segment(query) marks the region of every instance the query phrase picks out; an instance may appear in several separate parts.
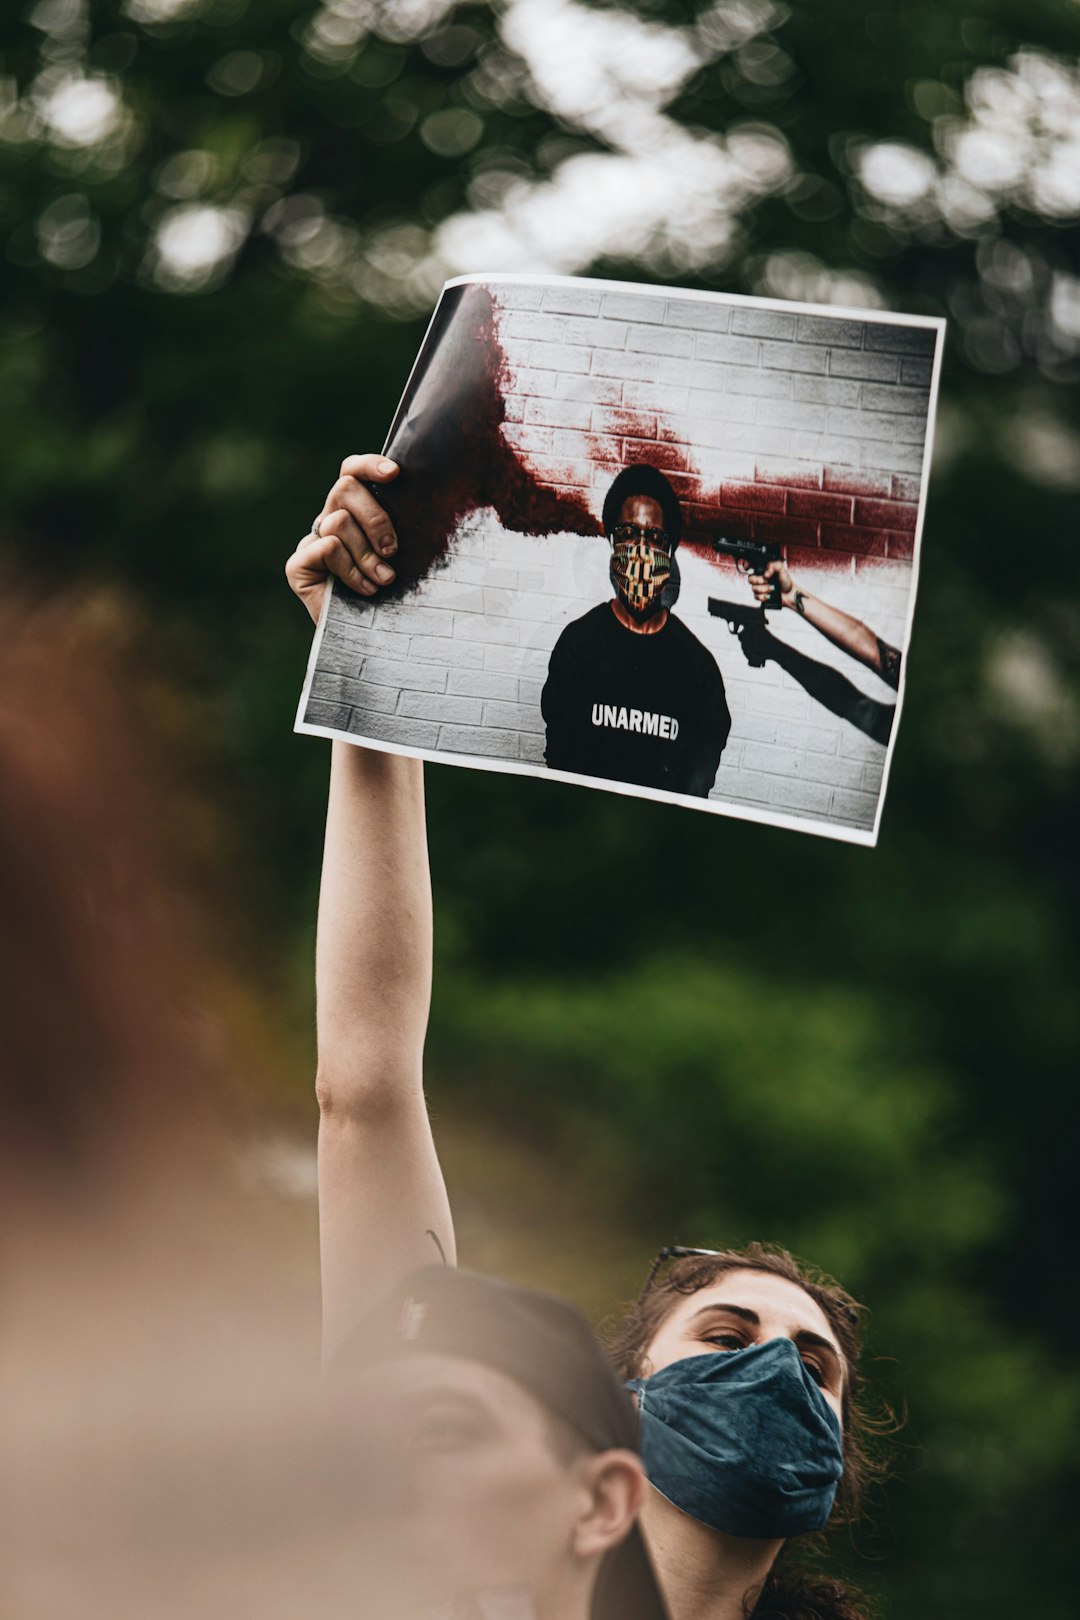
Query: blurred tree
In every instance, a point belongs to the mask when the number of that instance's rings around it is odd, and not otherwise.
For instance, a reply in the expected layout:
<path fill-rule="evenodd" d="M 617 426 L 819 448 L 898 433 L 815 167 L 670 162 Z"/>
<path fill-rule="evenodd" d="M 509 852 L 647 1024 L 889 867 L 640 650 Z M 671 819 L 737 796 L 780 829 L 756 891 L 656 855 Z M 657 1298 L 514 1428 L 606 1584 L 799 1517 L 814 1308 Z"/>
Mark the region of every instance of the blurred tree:
<path fill-rule="evenodd" d="M 833 1267 L 876 1305 L 877 1347 L 898 1359 L 884 1382 L 912 1408 L 907 1483 L 889 1497 L 889 1551 L 876 1577 L 898 1615 L 1069 1614 L 1079 1379 L 1065 1362 L 1073 1343 L 1071 1173 L 1076 1141 L 1078 640 L 1076 512 L 1080 459 L 1075 383 L 1080 367 L 1080 18 L 1072 0 L 916 0 L 587 5 L 574 0 L 320 0 L 39 0 L 0 19 L 0 395 L 8 434 L 0 471 L 8 568 L 42 587 L 121 591 L 141 629 L 155 714 L 222 812 L 184 831 L 233 873 L 237 946 L 259 965 L 275 1019 L 304 1019 L 325 751 L 288 734 L 307 646 L 303 620 L 280 582 L 280 564 L 347 452 L 380 443 L 440 280 L 466 268 L 552 269 L 948 314 L 950 339 L 915 646 L 882 843 L 875 854 L 579 790 L 442 769 L 428 773 L 443 953 L 432 1053 L 440 1092 L 510 1135 L 546 1140 L 599 1187 L 635 1254 L 655 1243 L 774 1235 Z M 641 842 L 667 849 L 646 939 L 619 873 Z"/>

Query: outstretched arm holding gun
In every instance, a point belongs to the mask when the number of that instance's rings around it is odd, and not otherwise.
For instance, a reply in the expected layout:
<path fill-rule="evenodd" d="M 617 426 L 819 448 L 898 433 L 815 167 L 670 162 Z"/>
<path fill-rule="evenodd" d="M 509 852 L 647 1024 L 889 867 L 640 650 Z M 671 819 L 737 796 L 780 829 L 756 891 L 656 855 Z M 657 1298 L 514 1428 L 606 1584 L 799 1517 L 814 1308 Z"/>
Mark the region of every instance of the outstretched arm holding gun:
<path fill-rule="evenodd" d="M 767 611 L 792 608 L 847 654 L 868 667 L 895 689 L 899 685 L 901 652 L 875 635 L 861 620 L 799 589 L 781 556 L 779 545 L 714 536 L 713 543 L 716 552 L 733 558 L 740 572 L 746 575 L 759 607 L 753 610 L 721 599 L 709 598 L 709 613 L 726 621 L 730 631 L 738 637 L 750 667 L 762 667 L 766 659 Z"/>
<path fill-rule="evenodd" d="M 877 637 L 862 621 L 799 589 L 780 555 L 780 547 L 747 541 L 727 541 L 718 536 L 713 541 L 716 551 L 733 557 L 740 572 L 746 574 L 757 604 L 754 608 L 718 598 L 708 598 L 709 614 L 723 619 L 737 639 L 750 668 L 762 668 L 770 659 L 794 677 L 819 703 L 884 745 L 888 743 L 896 707 L 865 695 L 839 671 L 821 663 L 770 633 L 765 610 L 793 609 L 842 650 L 877 673 L 889 685 L 898 689 L 901 651 Z"/>
<path fill-rule="evenodd" d="M 763 567 L 749 574 L 749 584 L 762 610 L 778 606 L 795 610 L 835 645 L 872 670 L 893 688 L 898 688 L 901 659 L 900 651 L 880 638 L 862 621 L 809 593 L 800 590 L 785 563 L 778 556 L 766 561 Z"/>

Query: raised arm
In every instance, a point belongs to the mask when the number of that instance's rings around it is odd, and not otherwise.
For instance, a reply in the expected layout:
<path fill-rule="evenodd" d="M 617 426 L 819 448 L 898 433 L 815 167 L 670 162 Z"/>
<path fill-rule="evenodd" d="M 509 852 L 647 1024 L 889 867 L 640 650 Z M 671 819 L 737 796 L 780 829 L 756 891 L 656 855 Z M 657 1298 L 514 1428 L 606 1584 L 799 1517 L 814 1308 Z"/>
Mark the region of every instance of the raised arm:
<path fill-rule="evenodd" d="M 316 959 L 319 1128 L 318 1170 L 325 1355 L 331 1355 L 370 1306 L 416 1266 L 455 1256 L 452 1223 L 423 1096 L 422 1061 L 430 998 L 432 922 L 421 762 L 334 742 L 320 895 Z M 375 456 L 348 459 L 319 519 L 319 536 L 305 537 L 285 569 L 291 585 L 317 619 L 329 573 L 366 596 L 386 580 L 377 571 L 397 546 L 391 525 L 364 483 L 387 481 L 397 469 Z"/>

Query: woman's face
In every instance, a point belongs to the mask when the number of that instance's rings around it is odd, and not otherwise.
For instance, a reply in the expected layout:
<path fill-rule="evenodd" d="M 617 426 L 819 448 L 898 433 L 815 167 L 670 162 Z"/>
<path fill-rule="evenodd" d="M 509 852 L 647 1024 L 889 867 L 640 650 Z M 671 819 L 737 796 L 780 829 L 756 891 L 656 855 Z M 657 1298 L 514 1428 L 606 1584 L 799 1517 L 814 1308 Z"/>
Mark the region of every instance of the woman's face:
<path fill-rule="evenodd" d="M 714 1351 L 728 1352 L 786 1337 L 796 1345 L 806 1367 L 840 1422 L 845 1372 L 843 1354 L 824 1312 L 800 1286 L 771 1273 L 735 1268 L 708 1285 L 681 1298 L 657 1332 L 647 1349 L 647 1371 L 656 1372 L 678 1361 Z"/>

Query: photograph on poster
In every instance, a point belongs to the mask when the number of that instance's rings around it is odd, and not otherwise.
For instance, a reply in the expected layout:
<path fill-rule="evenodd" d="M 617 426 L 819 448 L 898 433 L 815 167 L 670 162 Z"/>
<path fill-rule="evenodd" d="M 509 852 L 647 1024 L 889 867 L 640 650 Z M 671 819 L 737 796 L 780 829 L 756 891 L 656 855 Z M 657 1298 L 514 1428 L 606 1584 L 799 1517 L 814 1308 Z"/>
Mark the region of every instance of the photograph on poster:
<path fill-rule="evenodd" d="M 399 535 L 393 586 L 371 599 L 336 585 L 325 600 L 297 716 L 297 730 L 482 768 L 541 775 L 872 844 L 876 839 L 904 687 L 943 330 L 940 320 L 584 279 L 494 275 L 459 278 L 444 288 L 385 444 L 401 474 L 378 491 Z"/>

